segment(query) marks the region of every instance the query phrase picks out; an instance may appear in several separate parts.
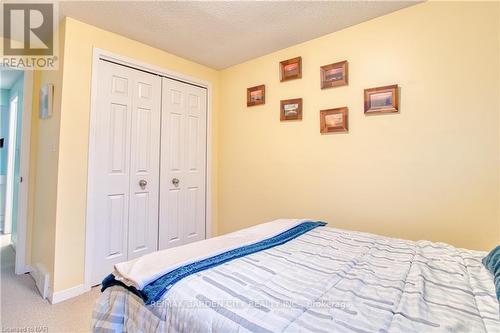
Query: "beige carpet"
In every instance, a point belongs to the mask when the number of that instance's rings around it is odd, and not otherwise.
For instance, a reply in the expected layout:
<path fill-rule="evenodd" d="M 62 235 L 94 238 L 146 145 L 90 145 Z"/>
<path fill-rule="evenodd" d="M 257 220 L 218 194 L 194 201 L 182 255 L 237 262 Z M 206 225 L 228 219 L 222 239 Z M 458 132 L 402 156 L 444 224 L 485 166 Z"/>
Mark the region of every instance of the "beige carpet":
<path fill-rule="evenodd" d="M 8 236 L 1 235 L 1 292 L 0 325 L 3 332 L 81 332 L 90 331 L 90 323 L 92 310 L 99 293 L 98 287 L 89 292 L 69 300 L 53 305 L 42 299 L 37 290 L 34 281 L 29 274 L 21 275 L 14 275 L 14 251 L 8 244 L 9 240 Z"/>

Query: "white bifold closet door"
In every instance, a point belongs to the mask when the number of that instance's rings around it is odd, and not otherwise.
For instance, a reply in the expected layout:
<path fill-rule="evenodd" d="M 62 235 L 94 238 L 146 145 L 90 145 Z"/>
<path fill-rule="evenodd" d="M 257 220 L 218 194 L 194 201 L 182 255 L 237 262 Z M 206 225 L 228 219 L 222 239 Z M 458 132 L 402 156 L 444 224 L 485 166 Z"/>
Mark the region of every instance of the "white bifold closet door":
<path fill-rule="evenodd" d="M 159 249 L 164 249 L 200 240 L 205 239 L 206 201 L 206 152 L 207 135 L 206 131 L 207 115 L 207 89 L 163 77 L 162 86 L 162 122 L 161 155 L 160 206 L 159 235 Z"/>
<path fill-rule="evenodd" d="M 92 255 L 92 266 L 91 279 L 93 284 L 99 284 L 105 276 L 111 272 L 114 264 L 135 258 L 158 249 L 159 164 L 161 112 L 161 77 L 101 60 L 98 71 L 99 77 L 95 127 L 95 137 L 93 179 L 93 219 L 94 223 Z"/>

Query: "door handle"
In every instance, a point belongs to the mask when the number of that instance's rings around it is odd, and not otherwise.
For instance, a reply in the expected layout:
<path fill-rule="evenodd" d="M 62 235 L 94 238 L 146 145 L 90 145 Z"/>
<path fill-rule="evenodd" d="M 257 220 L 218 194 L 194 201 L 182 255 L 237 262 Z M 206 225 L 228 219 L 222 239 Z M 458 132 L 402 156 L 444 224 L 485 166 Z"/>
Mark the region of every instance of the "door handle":
<path fill-rule="evenodd" d="M 143 179 L 142 179 L 139 181 L 139 185 L 143 191 L 146 187 L 147 183 L 147 181 Z"/>
<path fill-rule="evenodd" d="M 180 183 L 179 179 L 175 178 L 172 179 L 172 184 L 176 187 L 180 186 L 179 185 L 179 181 Z"/>

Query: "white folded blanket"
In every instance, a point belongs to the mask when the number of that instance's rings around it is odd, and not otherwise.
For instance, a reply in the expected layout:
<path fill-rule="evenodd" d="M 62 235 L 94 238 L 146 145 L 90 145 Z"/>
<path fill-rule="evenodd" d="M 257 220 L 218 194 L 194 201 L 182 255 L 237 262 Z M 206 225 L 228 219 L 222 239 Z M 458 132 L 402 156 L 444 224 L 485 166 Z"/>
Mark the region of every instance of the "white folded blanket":
<path fill-rule="evenodd" d="M 164 275 L 182 266 L 198 261 L 244 246 L 256 243 L 263 240 L 270 238 L 290 229 L 307 220 L 301 219 L 279 219 L 270 222 L 261 224 L 235 232 L 220 236 L 160 251 L 154 252 L 133 260 L 115 265 L 113 273 L 116 279 L 128 286 L 132 286 L 139 290 L 143 289 L 146 285 L 154 281 Z"/>

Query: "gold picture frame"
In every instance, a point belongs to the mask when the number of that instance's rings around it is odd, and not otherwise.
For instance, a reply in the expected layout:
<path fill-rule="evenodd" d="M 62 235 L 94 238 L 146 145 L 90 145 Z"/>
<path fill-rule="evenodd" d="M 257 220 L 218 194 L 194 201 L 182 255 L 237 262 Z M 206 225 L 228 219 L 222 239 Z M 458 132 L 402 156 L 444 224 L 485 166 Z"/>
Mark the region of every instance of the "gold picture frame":
<path fill-rule="evenodd" d="M 324 134 L 334 132 L 348 132 L 348 107 L 341 107 L 337 108 L 322 110 L 320 112 L 320 133 Z"/>
<path fill-rule="evenodd" d="M 296 99 L 281 100 L 280 103 L 280 121 L 297 120 L 302 120 L 302 98 L 294 98 Z"/>
<path fill-rule="evenodd" d="M 282 82 L 295 79 L 300 79 L 302 76 L 302 62 L 301 57 L 296 57 L 291 59 L 285 60 L 280 62 L 280 82 Z"/>
<path fill-rule="evenodd" d="M 341 86 L 348 85 L 348 61 L 341 61 L 333 64 L 325 65 L 320 67 L 320 75 L 321 89 L 324 89 Z"/>
<path fill-rule="evenodd" d="M 364 114 L 371 114 L 392 113 L 399 112 L 399 104 L 398 91 L 399 89 L 397 84 L 391 85 L 367 89 L 364 90 Z"/>
<path fill-rule="evenodd" d="M 265 85 L 259 85 L 253 87 L 247 88 L 247 107 L 265 104 Z"/>

